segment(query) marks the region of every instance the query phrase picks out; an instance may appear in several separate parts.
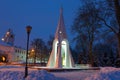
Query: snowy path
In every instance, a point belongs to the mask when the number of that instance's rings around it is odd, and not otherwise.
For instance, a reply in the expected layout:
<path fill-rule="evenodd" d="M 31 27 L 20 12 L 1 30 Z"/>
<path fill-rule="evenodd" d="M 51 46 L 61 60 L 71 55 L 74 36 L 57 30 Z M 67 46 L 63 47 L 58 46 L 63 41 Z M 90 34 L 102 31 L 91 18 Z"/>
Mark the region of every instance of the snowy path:
<path fill-rule="evenodd" d="M 120 68 L 108 67 L 101 67 L 101 69 L 99 70 L 83 70 L 75 71 L 59 72 L 48 72 L 44 70 L 30 69 L 29 67 L 28 76 L 26 79 L 22 77 L 24 77 L 24 66 L 20 66 L 8 65 L 1 65 L 0 68 L 0 80 L 120 80 Z"/>
<path fill-rule="evenodd" d="M 64 78 L 62 79 L 69 80 L 83 80 L 87 77 L 91 77 L 90 76 L 95 74 L 100 72 L 98 71 L 100 70 L 93 70 L 95 71 L 91 70 L 80 70 L 82 71 L 78 71 L 66 72 L 52 72 L 52 74 L 53 74 L 57 77 Z"/>

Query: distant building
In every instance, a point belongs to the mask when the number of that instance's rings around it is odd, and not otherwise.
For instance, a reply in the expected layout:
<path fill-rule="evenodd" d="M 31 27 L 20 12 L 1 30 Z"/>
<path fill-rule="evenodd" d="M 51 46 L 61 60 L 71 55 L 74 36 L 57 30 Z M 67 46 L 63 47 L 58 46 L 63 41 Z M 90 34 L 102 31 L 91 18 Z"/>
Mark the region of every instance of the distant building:
<path fill-rule="evenodd" d="M 13 46 L 1 45 L 0 46 L 0 58 L 1 62 L 25 62 L 26 56 L 26 50 L 18 47 Z"/>
<path fill-rule="evenodd" d="M 18 47 L 15 47 L 14 44 L 15 36 L 12 30 L 13 29 L 8 29 L 4 36 L 3 35 L 2 42 L 0 44 L 0 62 L 25 62 L 26 60 L 26 50 L 22 48 Z"/>
<path fill-rule="evenodd" d="M 15 45 L 14 44 L 15 36 L 12 30 L 13 29 L 8 29 L 8 30 L 5 34 L 2 39 L 3 42 L 11 46 Z"/>

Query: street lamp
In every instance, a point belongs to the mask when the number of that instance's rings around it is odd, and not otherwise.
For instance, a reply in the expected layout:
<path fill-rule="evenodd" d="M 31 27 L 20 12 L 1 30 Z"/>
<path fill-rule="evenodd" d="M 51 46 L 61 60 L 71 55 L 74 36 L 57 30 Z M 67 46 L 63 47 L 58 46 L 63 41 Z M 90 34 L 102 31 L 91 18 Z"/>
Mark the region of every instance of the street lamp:
<path fill-rule="evenodd" d="M 27 64 L 28 60 L 27 62 L 28 58 L 28 53 L 29 41 L 29 37 L 32 27 L 31 26 L 27 26 L 26 28 L 27 36 L 27 47 L 26 58 L 25 71 L 25 76 L 24 77 L 26 78 L 28 74 L 28 68 Z"/>

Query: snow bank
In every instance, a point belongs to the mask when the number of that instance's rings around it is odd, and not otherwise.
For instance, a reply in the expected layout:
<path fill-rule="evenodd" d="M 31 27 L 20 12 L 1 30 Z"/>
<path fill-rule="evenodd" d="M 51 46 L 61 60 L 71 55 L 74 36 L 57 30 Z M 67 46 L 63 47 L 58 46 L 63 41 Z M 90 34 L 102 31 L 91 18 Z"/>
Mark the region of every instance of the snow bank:
<path fill-rule="evenodd" d="M 0 80 L 115 80 L 120 80 L 120 68 L 108 67 L 101 68 L 100 70 L 82 70 L 78 71 L 62 72 L 50 72 L 50 73 L 44 70 L 30 69 L 29 69 L 28 73 L 29 71 L 27 78 L 25 79 L 24 76 L 25 72 L 24 74 L 24 68 L 25 70 L 24 66 L 19 66 L 7 65 L 9 66 L 5 65 L 7 66 L 0 66 Z"/>
<path fill-rule="evenodd" d="M 24 72 L 22 71 L 17 72 L 19 71 L 0 71 L 0 80 L 58 80 L 58 78 L 57 78 L 52 74 L 51 74 L 44 70 L 39 70 L 41 71 L 30 71 L 26 79 L 24 77 Z"/>
<path fill-rule="evenodd" d="M 39 70 L 41 71 L 32 71 L 32 73 L 30 73 L 28 77 L 27 76 L 26 80 L 59 80 L 52 74 L 51 74 L 44 70 Z"/>
<path fill-rule="evenodd" d="M 8 68 L 6 69 L 11 68 L 22 68 L 24 66 L 19 66 L 7 65 L 9 66 L 5 65 L 1 65 L 3 66 L 0 66 L 0 69 L 3 69 Z"/>
<path fill-rule="evenodd" d="M 105 68 L 101 68 L 100 72 L 95 74 L 91 76 L 86 78 L 85 80 L 120 80 L 120 68 L 106 67 Z"/>

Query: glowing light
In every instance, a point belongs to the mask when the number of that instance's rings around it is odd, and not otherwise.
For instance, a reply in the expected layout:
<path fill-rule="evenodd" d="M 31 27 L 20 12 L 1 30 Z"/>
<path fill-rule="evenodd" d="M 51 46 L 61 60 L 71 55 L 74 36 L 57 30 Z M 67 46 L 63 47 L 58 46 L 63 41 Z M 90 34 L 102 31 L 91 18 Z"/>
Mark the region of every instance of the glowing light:
<path fill-rule="evenodd" d="M 2 38 L 2 41 L 4 41 L 4 38 Z"/>
<path fill-rule="evenodd" d="M 57 57 L 57 51 L 58 41 L 56 41 L 55 46 L 55 61 Z"/>
<path fill-rule="evenodd" d="M 62 41 L 62 50 L 63 50 L 62 54 L 63 60 L 62 58 L 63 62 L 62 64 L 65 66 L 66 66 L 66 61 L 67 57 L 66 59 L 67 55 L 67 50 L 66 45 L 66 41 Z"/>
<path fill-rule="evenodd" d="M 5 61 L 5 57 L 2 57 L 2 61 L 4 62 Z"/>
<path fill-rule="evenodd" d="M 8 35 L 11 33 L 9 32 L 5 33 Z"/>
<path fill-rule="evenodd" d="M 36 50 L 33 49 L 30 51 L 34 52 Z"/>
<path fill-rule="evenodd" d="M 61 34 L 63 32 L 60 31 L 59 33 Z"/>
<path fill-rule="evenodd" d="M 66 65 L 66 61 L 63 59 L 63 63 L 61 63 L 65 66 Z"/>

